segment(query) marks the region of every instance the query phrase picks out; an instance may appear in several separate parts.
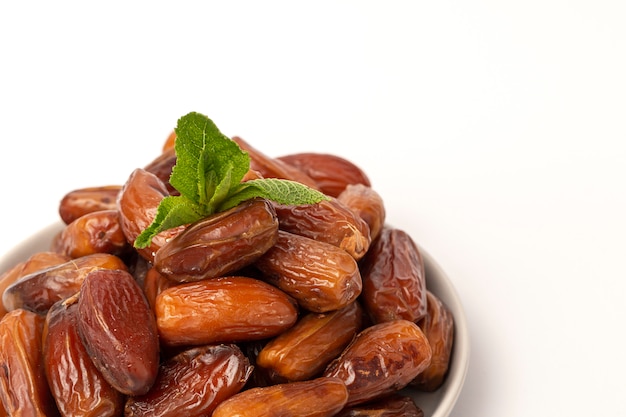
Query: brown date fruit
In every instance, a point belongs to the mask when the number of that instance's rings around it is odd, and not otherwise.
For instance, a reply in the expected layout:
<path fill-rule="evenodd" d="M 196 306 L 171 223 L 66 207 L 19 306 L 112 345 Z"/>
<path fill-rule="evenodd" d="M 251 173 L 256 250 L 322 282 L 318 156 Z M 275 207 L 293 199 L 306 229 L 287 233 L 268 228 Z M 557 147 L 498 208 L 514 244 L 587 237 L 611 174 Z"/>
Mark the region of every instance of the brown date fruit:
<path fill-rule="evenodd" d="M 121 415 L 125 398 L 107 382 L 92 362 L 78 334 L 78 305 L 74 302 L 76 298 L 72 297 L 66 301 L 58 302 L 50 309 L 47 315 L 43 333 L 43 357 L 47 381 L 61 415 L 65 417 L 113 417 Z"/>
<path fill-rule="evenodd" d="M 28 275 L 34 272 L 41 270 L 64 263 L 70 260 L 70 258 L 55 252 L 43 251 L 45 252 L 38 252 L 32 255 L 26 260 L 17 264 L 0 275 L 0 295 L 2 295 L 8 287 L 14 283 L 23 276 Z M 0 318 L 7 312 L 2 302 L 0 302 Z"/>
<path fill-rule="evenodd" d="M 121 228 L 119 218 L 119 212 L 115 209 L 110 210 L 102 210 L 86 214 L 75 220 L 65 227 L 62 231 L 56 245 L 58 251 L 63 254 L 73 258 L 84 256 L 97 253 L 107 253 L 120 256 L 129 250 L 129 245 Z"/>
<path fill-rule="evenodd" d="M 196 345 L 220 342 L 234 342 L 263 339 L 276 336 L 292 326 L 297 320 L 298 311 L 292 300 L 280 290 L 264 282 L 252 278 L 237 276 L 230 276 L 204 280 L 196 282 L 180 284 L 162 291 L 156 298 L 156 319 L 161 340 L 168 345 Z"/>
<path fill-rule="evenodd" d="M 454 318 L 452 313 L 444 303 L 432 292 L 427 291 L 427 314 L 418 324 L 428 339 L 432 350 L 432 357 L 431 364 L 411 382 L 411 386 L 423 391 L 431 392 L 436 390 L 443 384 L 449 368 L 454 340 Z"/>
<path fill-rule="evenodd" d="M 171 195 L 178 195 L 180 194 L 169 182 L 172 170 L 177 160 L 176 154 L 173 148 L 164 151 L 156 158 L 144 167 L 145 170 L 157 176 L 164 184 Z"/>
<path fill-rule="evenodd" d="M 378 324 L 371 326 L 360 332 L 339 357 L 329 364 L 323 375 L 327 377 L 338 377 L 346 383 L 349 394 L 348 405 L 351 406 L 373 400 L 394 393 L 408 385 L 412 380 L 430 364 L 432 353 L 428 340 L 422 331 L 415 323 L 405 320 L 396 320 Z"/>
<path fill-rule="evenodd" d="M 319 190 L 332 197 L 337 197 L 349 184 L 362 184 L 367 186 L 371 186 L 370 180 L 362 169 L 344 158 L 331 154 L 306 152 L 287 155 L 279 157 L 277 159 L 299 169 L 313 179 L 318 186 Z"/>
<path fill-rule="evenodd" d="M 338 414 L 337 417 L 424 417 L 424 413 L 415 403 L 411 397 L 400 395 L 393 395 L 382 399 L 365 404 L 347 408 Z"/>
<path fill-rule="evenodd" d="M 309 313 L 300 318 L 294 326 L 267 343 L 259 353 L 256 359 L 257 365 L 289 381 L 306 380 L 320 375 L 329 363 L 338 356 L 362 328 L 364 312 L 358 302 L 354 302 L 341 309 L 327 313 Z"/>
<path fill-rule="evenodd" d="M 5 309 L 9 311 L 19 308 L 23 308 L 40 313 L 46 313 L 51 306 L 58 301 L 63 300 L 73 295 L 80 290 L 81 285 L 86 275 L 95 269 L 124 270 L 128 268 L 118 256 L 107 254 L 93 254 L 71 260 L 67 262 L 25 275 L 6 289 L 3 295 L 3 302 Z"/>
<path fill-rule="evenodd" d="M 42 347 L 42 335 L 45 317 L 23 309 L 17 309 L 6 314 L 0 321 L 0 397 L 8 416 L 26 416 L 47 417 L 58 416 L 59 414 L 47 383 L 43 364 Z"/>
<path fill-rule="evenodd" d="M 230 274 L 254 262 L 277 241 L 279 223 L 272 205 L 265 199 L 253 199 L 244 202 L 229 210 L 215 214 L 192 224 L 175 237 L 163 245 L 155 254 L 154 267 L 167 278 L 177 282 L 191 282 Z"/>
<path fill-rule="evenodd" d="M 147 394 L 128 398 L 125 408 L 125 417 L 176 417 L 180 416 L 191 417 L 198 417 L 209 416 L 218 404 L 240 391 L 244 386 L 252 371 L 251 365 L 240 349 L 235 344 L 217 344 L 188 349 L 166 361 L 162 364 L 155 384 Z"/>
<path fill-rule="evenodd" d="M 426 315 L 427 302 L 426 295 L 425 267 L 421 254 L 416 244 L 407 233 L 399 229 L 384 227 L 377 240 L 372 243 L 371 247 L 361 265 L 363 281 L 363 289 L 361 297 L 365 308 L 375 323 L 400 319 L 412 321 L 418 321 Z"/>
<path fill-rule="evenodd" d="M 62 220 L 65 224 L 69 224 L 83 215 L 97 211 L 115 209 L 117 198 L 122 187 L 119 185 L 107 185 L 109 186 L 91 187 L 74 190 L 66 194 L 61 200 L 59 206 L 59 214 Z"/>
<path fill-rule="evenodd" d="M 251 145 L 240 137 L 235 136 L 232 139 L 238 144 L 240 148 L 248 153 L 250 157 L 250 168 L 258 173 L 264 178 L 275 178 L 291 180 L 304 184 L 314 189 L 318 189 L 317 183 L 314 180 L 301 170 L 276 158 L 271 157 L 263 153 Z"/>
<path fill-rule="evenodd" d="M 283 417 L 287 416 L 310 417 L 330 417 L 338 413 L 344 406 L 348 398 L 348 394 L 344 382 L 337 378 L 329 378 L 321 377 L 312 380 L 287 383 L 249 389 L 236 394 L 223 402 L 215 409 L 212 417 L 256 417 L 260 416 L 269 417 Z"/>
<path fill-rule="evenodd" d="M 119 211 L 122 230 L 128 242 L 132 245 L 141 232 L 149 226 L 155 218 L 158 206 L 163 198 L 169 195 L 166 185 L 155 175 L 143 169 L 139 168 L 133 171 L 120 192 L 117 207 Z M 182 231 L 185 226 L 180 226 L 160 232 L 153 238 L 150 246 L 136 251 L 149 262 L 154 262 L 154 255 L 162 245 Z"/>
<path fill-rule="evenodd" d="M 343 249 L 357 260 L 361 259 L 367 251 L 371 243 L 369 227 L 365 221 L 337 199 L 330 199 L 315 204 L 301 205 L 275 205 L 280 229 L 319 241 L 328 243 Z"/>
<path fill-rule="evenodd" d="M 88 274 L 82 284 L 77 304 L 79 317 L 78 330 L 82 341 L 94 364 L 109 384 L 122 393 L 129 395 L 139 395 L 147 393 L 157 377 L 159 361 L 159 341 L 154 316 L 142 291 L 129 272 L 124 271 L 99 269 Z"/>
<path fill-rule="evenodd" d="M 371 241 L 375 240 L 384 226 L 386 215 L 386 211 L 382 197 L 375 190 L 368 186 L 361 184 L 350 184 L 345 189 L 336 199 L 341 202 L 369 225 Z"/>
<path fill-rule="evenodd" d="M 300 306 L 307 310 L 314 312 L 326 312 L 339 309 L 353 302 L 361 292 L 362 286 L 360 272 L 356 260 L 345 251 L 333 245 L 295 234 L 279 230 L 278 240 L 275 245 L 254 264 L 263 274 L 265 279 L 296 299 Z"/>

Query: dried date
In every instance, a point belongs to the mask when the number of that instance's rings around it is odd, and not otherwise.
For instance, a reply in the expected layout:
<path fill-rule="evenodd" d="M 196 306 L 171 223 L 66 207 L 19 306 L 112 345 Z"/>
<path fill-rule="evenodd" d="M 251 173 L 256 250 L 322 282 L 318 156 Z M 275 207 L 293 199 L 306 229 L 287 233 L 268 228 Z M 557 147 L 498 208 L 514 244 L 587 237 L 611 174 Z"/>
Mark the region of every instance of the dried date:
<path fill-rule="evenodd" d="M 282 156 L 277 159 L 299 169 L 313 179 L 318 186 L 319 190 L 333 197 L 337 197 L 349 184 L 362 184 L 367 186 L 371 186 L 371 182 L 363 170 L 353 163 L 343 158 L 333 154 L 305 152 Z"/>
<path fill-rule="evenodd" d="M 73 258 L 99 253 L 107 253 L 120 256 L 130 249 L 129 245 L 121 228 L 119 218 L 119 212 L 115 209 L 110 210 L 102 210 L 86 214 L 73 221 L 63 229 L 56 243 L 56 247 L 59 252 Z"/>
<path fill-rule="evenodd" d="M 15 416 L 53 417 L 59 414 L 47 383 L 43 364 L 42 347 L 42 333 L 45 320 L 44 316 L 22 309 L 17 309 L 6 314 L 0 321 L 0 397 L 8 415 Z"/>
<path fill-rule="evenodd" d="M 99 269 L 88 274 L 82 283 L 77 304 L 80 318 L 77 328 L 82 341 L 94 364 L 109 384 L 122 393 L 129 395 L 141 395 L 148 391 L 156 379 L 159 362 L 159 341 L 154 316 L 142 291 L 129 272 L 124 271 Z"/>
<path fill-rule="evenodd" d="M 97 211 L 115 209 L 117 198 L 122 187 L 119 185 L 108 185 L 110 186 L 91 187 L 74 190 L 66 194 L 61 200 L 59 207 L 59 214 L 62 220 L 65 224 L 69 224 L 83 215 Z"/>
<path fill-rule="evenodd" d="M 329 378 L 321 377 L 311 380 L 280 384 L 264 387 L 252 388 L 241 392 L 222 402 L 215 410 L 212 417 L 255 417 L 259 416 L 272 417 L 294 416 L 303 417 L 332 417 L 343 408 L 348 398 L 348 394 L 344 382 L 337 378 Z"/>
<path fill-rule="evenodd" d="M 417 246 L 407 233 L 399 229 L 385 227 L 381 232 L 379 237 L 372 245 L 361 265 L 362 269 L 363 287 L 361 298 L 366 309 L 375 323 L 400 319 L 412 321 L 417 321 L 425 316 L 427 307 L 426 292 L 425 269 L 422 257 Z"/>
<path fill-rule="evenodd" d="M 431 363 L 432 352 L 426 336 L 415 323 L 405 320 L 396 320 L 373 325 L 360 332 L 339 357 L 329 364 L 323 375 L 327 377 L 334 377 L 339 378 L 345 382 L 349 393 L 348 405 L 351 406 L 374 400 L 396 392 L 406 386 Z"/>
<path fill-rule="evenodd" d="M 229 276 L 176 285 L 161 292 L 156 299 L 156 316 L 158 329 L 163 343 L 173 346 L 180 345 L 198 345 L 219 342 L 233 342 L 264 339 L 276 336 L 292 326 L 297 320 L 298 311 L 292 300 L 282 291 L 264 282 L 252 278 L 237 276 Z"/>
<path fill-rule="evenodd" d="M 386 217 L 386 211 L 382 197 L 374 190 L 370 187 L 362 184 L 350 184 L 338 195 L 337 200 L 342 203 L 362 219 L 369 227 L 371 240 L 374 241 L 378 236 L 384 225 Z"/>
<path fill-rule="evenodd" d="M 19 308 L 23 308 L 45 314 L 52 305 L 73 295 L 80 290 L 81 285 L 86 275 L 95 269 L 126 270 L 127 268 L 123 261 L 118 257 L 110 254 L 95 254 L 82 257 L 24 276 L 7 288 L 3 295 L 3 302 L 5 309 L 9 311 Z"/>
<path fill-rule="evenodd" d="M 343 249 L 357 260 L 361 259 L 369 248 L 371 241 L 369 227 L 365 221 L 337 199 L 332 199 L 315 204 L 303 205 L 275 205 L 276 211 L 279 221 L 280 229 L 292 233 L 311 238 L 315 240 L 328 243 Z"/>
<path fill-rule="evenodd" d="M 279 235 L 276 244 L 261 257 L 254 265 L 262 271 L 265 279 L 296 299 L 300 306 L 307 310 L 314 312 L 326 312 L 340 309 L 354 301 L 361 294 L 362 285 L 360 272 L 356 260 L 345 251 L 333 245 L 295 234 L 279 230 Z"/>
<path fill-rule="evenodd" d="M 240 349 L 235 344 L 219 344 L 187 349 L 161 364 L 158 377 L 150 391 L 142 396 L 128 397 L 125 408 L 125 417 L 177 417 L 183 415 L 187 417 L 199 417 L 211 415 L 216 406 L 224 400 L 239 392 L 244 386 L 252 371 L 251 365 Z"/>
<path fill-rule="evenodd" d="M 394 395 L 362 405 L 347 408 L 337 415 L 337 417 L 424 417 L 424 413 L 415 403 L 411 397 L 400 395 Z"/>
<path fill-rule="evenodd" d="M 448 308 L 434 293 L 427 291 L 427 314 L 418 324 L 428 339 L 433 353 L 432 356 L 431 364 L 411 382 L 411 386 L 423 391 L 431 392 L 437 390 L 444 382 L 449 368 L 454 340 L 454 317 L 452 313 Z"/>
<path fill-rule="evenodd" d="M 120 191 L 117 207 L 120 214 L 120 224 L 128 242 L 132 245 L 141 232 L 151 224 L 156 215 L 157 209 L 162 199 L 169 194 L 167 187 L 157 176 L 143 169 L 139 168 L 132 172 Z M 153 238 L 150 246 L 138 250 L 138 253 L 148 261 L 153 263 L 155 254 L 162 245 L 183 230 L 185 226 L 180 226 L 160 232 Z"/>
<path fill-rule="evenodd" d="M 120 416 L 122 412 L 125 398 L 107 382 L 99 371 L 94 365 L 78 334 L 78 306 L 74 301 L 75 297 L 65 301 L 56 303 L 49 311 L 47 315 L 43 333 L 43 358 L 47 381 L 58 408 L 62 416 L 85 417 L 113 417 Z"/>
<path fill-rule="evenodd" d="M 244 202 L 229 210 L 215 214 L 190 225 L 173 239 L 163 245 L 155 254 L 154 267 L 167 278 L 177 282 L 191 282 L 230 274 L 254 262 L 270 248 L 277 241 L 279 224 L 274 208 L 266 199 L 252 199 Z"/>
<path fill-rule="evenodd" d="M 363 325 L 364 312 L 358 302 L 354 302 L 341 309 L 327 313 L 309 313 L 304 316 L 291 328 L 277 337 L 269 341 L 261 350 L 256 359 L 257 365 L 287 381 L 293 381 L 304 380 L 319 376 L 330 362 L 337 357 L 361 329 Z"/>

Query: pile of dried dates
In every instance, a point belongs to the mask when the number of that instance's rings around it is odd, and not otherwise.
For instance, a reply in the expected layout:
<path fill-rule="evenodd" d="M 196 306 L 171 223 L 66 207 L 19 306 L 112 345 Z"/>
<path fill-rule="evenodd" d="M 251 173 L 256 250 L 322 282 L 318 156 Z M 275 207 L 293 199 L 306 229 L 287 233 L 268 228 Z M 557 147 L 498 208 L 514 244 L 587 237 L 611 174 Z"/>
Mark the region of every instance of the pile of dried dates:
<path fill-rule="evenodd" d="M 62 197 L 59 212 L 65 226 L 50 244 L 50 251 L 37 253 L 0 275 L 0 400 L 0 416 L 215 416 L 424 416 L 418 405 L 401 391 L 405 386 L 424 391 L 438 390 L 447 376 L 454 335 L 454 319 L 449 309 L 426 286 L 424 264 L 418 248 L 408 233 L 385 224 L 385 207 L 363 170 L 345 159 L 331 154 L 303 153 L 271 158 L 238 137 L 233 138 L 251 157 L 250 172 L 245 178 L 279 178 L 295 180 L 325 193 L 331 199 L 313 205 L 287 206 L 256 198 L 197 222 L 160 232 L 145 249 L 136 250 L 131 242 L 152 222 L 161 199 L 176 192 L 168 181 L 176 159 L 173 133 L 156 159 L 131 173 L 126 184 L 75 190 Z"/>

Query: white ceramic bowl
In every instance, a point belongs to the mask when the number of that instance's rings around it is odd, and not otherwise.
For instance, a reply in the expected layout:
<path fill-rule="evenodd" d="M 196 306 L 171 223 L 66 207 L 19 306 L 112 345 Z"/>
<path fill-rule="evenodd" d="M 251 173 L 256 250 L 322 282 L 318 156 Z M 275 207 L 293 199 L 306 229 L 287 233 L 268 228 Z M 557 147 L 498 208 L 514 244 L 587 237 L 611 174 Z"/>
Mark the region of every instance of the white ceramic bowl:
<path fill-rule="evenodd" d="M 427 287 L 443 301 L 454 314 L 455 322 L 455 340 L 449 373 L 443 386 L 436 391 L 431 393 L 418 392 L 408 388 L 404 391 L 411 395 L 417 404 L 424 412 L 426 417 L 447 417 L 451 412 L 463 387 L 469 363 L 470 347 L 468 329 L 465 314 L 460 300 L 452 283 L 442 269 L 424 248 L 419 247 L 425 262 Z M 63 224 L 59 222 L 51 225 L 19 243 L 9 252 L 0 256 L 0 273 L 4 272 L 17 263 L 26 259 L 35 252 L 49 250 L 52 239 L 62 228 Z"/>

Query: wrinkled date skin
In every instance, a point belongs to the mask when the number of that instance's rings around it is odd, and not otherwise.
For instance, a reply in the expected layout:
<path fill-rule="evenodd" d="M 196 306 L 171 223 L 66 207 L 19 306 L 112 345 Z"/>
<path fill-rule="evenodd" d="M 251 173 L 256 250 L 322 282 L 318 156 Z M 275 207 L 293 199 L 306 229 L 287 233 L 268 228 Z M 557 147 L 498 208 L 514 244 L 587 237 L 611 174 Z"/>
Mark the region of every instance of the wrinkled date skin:
<path fill-rule="evenodd" d="M 365 221 L 337 199 L 332 199 L 315 204 L 305 205 L 275 205 L 281 230 L 307 237 L 336 246 L 344 250 L 357 260 L 361 259 L 367 251 L 371 243 L 369 227 Z"/>
<path fill-rule="evenodd" d="M 72 258 L 76 258 L 97 253 L 107 253 L 120 256 L 130 249 L 129 245 L 121 228 L 119 218 L 118 210 L 114 209 L 112 210 L 102 210 L 86 214 L 75 220 L 63 229 L 57 241 L 57 249 L 63 254 Z"/>
<path fill-rule="evenodd" d="M 221 344 L 192 348 L 176 355 L 162 364 L 156 382 L 152 388 L 145 396 L 130 397 L 125 404 L 125 417 L 196 417 L 209 416 L 218 404 L 237 393 L 243 388 L 253 369 L 248 360 L 237 346 L 232 344 Z"/>
<path fill-rule="evenodd" d="M 0 295 L 4 294 L 5 290 L 19 279 L 34 272 L 38 271 L 70 261 L 70 257 L 54 252 L 43 251 L 45 252 L 38 252 L 32 255 L 25 261 L 18 263 L 12 268 L 4 272 L 0 277 Z M 0 301 L 0 319 L 7 312 L 3 305 Z"/>
<path fill-rule="evenodd" d="M 262 272 L 266 280 L 295 298 L 301 307 L 312 312 L 326 312 L 340 309 L 354 301 L 361 294 L 362 285 L 360 272 L 356 260 L 345 251 L 333 245 L 295 234 L 279 230 L 278 242 L 254 264 Z"/>
<path fill-rule="evenodd" d="M 122 187 L 119 185 L 108 185 L 110 186 L 92 187 L 74 190 L 66 194 L 62 199 L 59 205 L 59 214 L 62 220 L 65 224 L 69 224 L 80 217 L 86 214 L 102 210 L 111 210 L 116 208 L 118 195 Z"/>
<path fill-rule="evenodd" d="M 290 180 L 299 182 L 317 190 L 318 186 L 315 180 L 314 180 L 301 170 L 276 158 L 269 157 L 251 145 L 240 137 L 236 136 L 232 138 L 240 147 L 240 148 L 248 153 L 250 157 L 250 168 L 258 173 L 264 178 L 277 178 Z"/>
<path fill-rule="evenodd" d="M 232 209 L 212 215 L 189 226 L 177 236 L 162 246 L 155 256 L 154 267 L 169 279 L 178 282 L 191 282 L 230 274 L 254 262 L 274 244 L 278 237 L 278 220 L 273 207 L 266 199 L 253 199 L 242 203 Z"/>
<path fill-rule="evenodd" d="M 298 311 L 292 300 L 280 290 L 264 282 L 252 278 L 237 276 L 230 276 L 177 285 L 161 292 L 156 299 L 156 316 L 159 333 L 163 342 L 168 345 L 197 345 L 218 342 L 233 342 L 264 339 L 276 336 L 292 326 L 297 321 Z"/>
<path fill-rule="evenodd" d="M 367 186 L 371 186 L 370 181 L 364 171 L 353 163 L 341 157 L 335 155 L 322 153 L 312 153 L 299 153 L 282 156 L 277 159 L 297 168 L 313 179 L 318 186 L 319 190 L 332 197 L 336 197 L 350 184 L 362 184 Z"/>
<path fill-rule="evenodd" d="M 256 359 L 257 365 L 289 381 L 306 380 L 320 375 L 329 363 L 339 355 L 361 329 L 363 325 L 364 311 L 358 302 L 353 302 L 342 309 L 327 313 L 309 313 L 302 317 L 293 327 L 267 343 L 259 353 Z"/>
<path fill-rule="evenodd" d="M 411 397 L 399 395 L 392 395 L 392 396 L 376 401 L 358 406 L 346 408 L 336 417 L 424 417 L 424 412 L 416 405 Z"/>
<path fill-rule="evenodd" d="M 157 176 L 143 169 L 139 168 L 132 172 L 119 194 L 117 202 L 117 208 L 120 214 L 120 224 L 128 242 L 132 245 L 140 233 L 150 225 L 156 215 L 157 209 L 162 199 L 169 194 L 167 187 Z M 155 254 L 160 247 L 183 230 L 184 225 L 161 232 L 154 237 L 150 246 L 142 249 L 138 249 L 138 253 L 148 261 L 153 263 Z"/>
<path fill-rule="evenodd" d="M 256 417 L 260 416 L 271 417 L 296 416 L 301 417 L 332 417 L 343 408 L 348 398 L 348 394 L 344 382 L 337 378 L 327 378 L 321 377 L 312 380 L 295 382 L 248 389 L 233 396 L 220 404 L 215 410 L 212 417 Z"/>
<path fill-rule="evenodd" d="M 157 271 L 155 267 L 151 267 L 147 272 L 144 279 L 142 288 L 148 302 L 150 306 L 153 311 L 155 310 L 156 300 L 157 296 L 164 290 L 173 286 L 177 284 L 176 283 L 168 279 Z"/>
<path fill-rule="evenodd" d="M 78 315 L 78 305 L 70 300 L 55 304 L 48 312 L 44 328 L 43 339 L 43 358 L 48 383 L 59 410 L 62 416 L 85 417 L 113 417 L 121 415 L 125 399 L 123 395 L 112 387 L 108 383 L 92 362 L 79 336 L 77 327 Z"/>
<path fill-rule="evenodd" d="M 362 184 L 352 184 L 347 186 L 343 192 L 336 199 L 342 203 L 366 222 L 369 227 L 371 241 L 375 240 L 384 226 L 386 215 L 386 211 L 384 203 L 381 196 L 372 188 Z"/>
<path fill-rule="evenodd" d="M 0 321 L 0 397 L 9 416 L 25 416 L 48 417 L 58 416 L 59 414 L 47 383 L 42 358 L 42 333 L 45 320 L 44 316 L 22 309 L 18 309 L 7 313 Z"/>
<path fill-rule="evenodd" d="M 375 323 L 400 319 L 415 321 L 422 319 L 426 314 L 427 309 L 425 271 L 422 257 L 417 246 L 407 233 L 399 229 L 385 227 L 377 240 L 373 243 L 362 264 L 363 290 L 361 298 L 366 309 Z"/>
<path fill-rule="evenodd" d="M 412 381 L 411 386 L 423 391 L 431 392 L 437 390 L 444 382 L 450 363 L 454 338 L 454 321 L 453 314 L 441 300 L 429 290 L 427 293 L 427 314 L 418 324 L 428 339 L 433 353 L 430 366 L 421 373 Z"/>
<path fill-rule="evenodd" d="M 118 270 L 108 270 L 100 269 L 89 273 L 84 279 L 78 300 L 78 311 L 80 319 L 77 326 L 81 338 L 94 364 L 109 384 L 122 393 L 129 395 L 139 395 L 147 393 L 157 377 L 159 361 L 159 341 L 154 316 L 142 291 L 129 272 Z"/>
<path fill-rule="evenodd" d="M 21 278 L 6 289 L 3 295 L 3 305 L 9 311 L 18 308 L 24 308 L 40 313 L 45 314 L 52 305 L 73 295 L 79 290 L 87 274 L 96 269 L 124 270 L 128 268 L 118 256 L 107 254 L 94 254 L 78 258 L 40 271 L 34 272 Z"/>
<path fill-rule="evenodd" d="M 327 377 L 336 377 L 341 379 L 346 383 L 349 394 L 348 406 L 351 406 L 373 400 L 397 391 L 405 387 L 421 372 L 430 364 L 432 353 L 428 340 L 422 331 L 415 323 L 405 320 L 396 320 L 371 326 L 360 332 L 342 354 L 329 365 L 323 375 Z"/>

